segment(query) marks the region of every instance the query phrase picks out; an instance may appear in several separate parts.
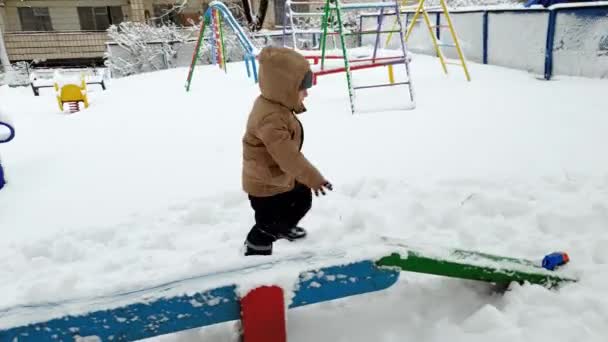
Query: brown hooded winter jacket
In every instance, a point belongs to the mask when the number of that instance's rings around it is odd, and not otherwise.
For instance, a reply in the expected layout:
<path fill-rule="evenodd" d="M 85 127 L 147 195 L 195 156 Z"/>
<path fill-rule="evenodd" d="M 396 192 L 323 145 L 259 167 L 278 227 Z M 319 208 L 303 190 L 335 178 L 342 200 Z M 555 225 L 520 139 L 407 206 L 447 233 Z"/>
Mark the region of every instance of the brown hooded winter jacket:
<path fill-rule="evenodd" d="M 300 151 L 303 143 L 303 128 L 295 115 L 306 110 L 298 95 L 300 85 L 310 67 L 309 62 L 301 55 L 291 49 L 274 47 L 265 47 L 259 55 L 259 86 L 262 93 L 255 101 L 249 116 L 243 140 L 243 156 L 242 185 L 245 192 L 255 197 L 266 197 L 293 190 L 296 180 L 312 189 L 324 183 L 324 179 L 317 169 L 308 161 Z"/>

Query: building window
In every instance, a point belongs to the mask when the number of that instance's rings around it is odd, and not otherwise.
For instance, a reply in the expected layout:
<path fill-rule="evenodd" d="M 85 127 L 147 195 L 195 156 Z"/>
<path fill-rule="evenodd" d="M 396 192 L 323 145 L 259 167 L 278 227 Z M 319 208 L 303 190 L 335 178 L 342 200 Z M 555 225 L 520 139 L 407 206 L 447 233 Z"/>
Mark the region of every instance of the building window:
<path fill-rule="evenodd" d="M 18 12 L 20 19 L 23 32 L 24 31 L 53 31 L 52 25 L 48 7 L 18 7 Z"/>
<path fill-rule="evenodd" d="M 172 25 L 170 24 L 178 25 L 182 24 L 180 19 L 177 13 L 178 9 L 174 8 L 174 6 L 169 4 L 157 4 L 153 6 L 154 14 L 154 20 L 157 26 L 166 25 Z"/>
<path fill-rule="evenodd" d="M 108 6 L 106 7 L 78 7 L 78 12 L 81 30 L 90 31 L 105 31 L 112 25 L 119 25 L 123 20 L 123 14 L 121 6 Z"/>

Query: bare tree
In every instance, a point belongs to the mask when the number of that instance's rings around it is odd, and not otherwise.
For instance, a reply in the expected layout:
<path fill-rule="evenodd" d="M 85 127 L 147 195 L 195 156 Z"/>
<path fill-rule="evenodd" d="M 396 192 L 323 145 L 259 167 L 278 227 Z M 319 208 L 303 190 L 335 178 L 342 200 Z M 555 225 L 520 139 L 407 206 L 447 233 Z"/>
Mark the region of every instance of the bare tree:
<path fill-rule="evenodd" d="M 0 60 L 4 73 L 9 77 L 5 77 L 4 83 L 10 84 L 11 82 L 12 76 L 12 69 L 4 41 L 4 37 L 1 25 L 0 28 Z"/>

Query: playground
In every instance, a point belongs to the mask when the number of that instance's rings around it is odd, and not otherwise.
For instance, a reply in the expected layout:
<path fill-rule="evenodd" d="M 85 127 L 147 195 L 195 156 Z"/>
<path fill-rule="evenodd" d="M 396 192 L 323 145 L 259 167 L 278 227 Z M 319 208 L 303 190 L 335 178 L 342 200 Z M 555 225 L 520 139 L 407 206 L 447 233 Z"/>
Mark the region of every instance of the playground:
<path fill-rule="evenodd" d="M 608 123 L 602 100 L 607 80 L 562 76 L 546 81 L 524 71 L 467 62 L 468 80 L 461 66 L 452 66 L 446 75 L 437 57 L 411 53 L 392 55 L 370 43 L 367 49 L 350 49 L 353 64 L 332 58 L 345 50 L 330 46 L 322 67 L 322 54 L 308 54 L 318 80 L 306 100 L 307 112 L 299 117 L 307 131 L 303 152 L 334 182 L 334 192 L 314 199 L 311 212 L 302 223 L 310 235 L 301 242 L 278 241 L 271 257 L 243 257 L 243 239 L 253 224 L 248 199 L 241 189 L 241 139 L 251 104 L 258 95 L 255 53 L 243 38 L 247 61 L 223 63 L 221 36 L 215 35 L 214 65 L 195 65 L 109 80 L 106 89 L 87 92 L 87 107 L 71 114 L 60 111 L 53 88 L 34 96 L 30 88 L 0 87 L 0 121 L 10 123 L 10 141 L 0 133 L 0 155 L 7 182 L 0 192 L 0 341 L 92 340 L 203 341 L 445 341 L 547 341 L 573 341 L 603 342 L 608 334 L 608 302 L 603 298 L 608 279 L 608 155 L 602 152 Z M 554 252 L 568 252 L 554 256 L 555 265 L 542 264 L 545 256 Z M 394 83 L 381 58 L 394 62 Z M 345 76 L 354 65 L 373 66 L 352 71 L 352 81 Z"/>

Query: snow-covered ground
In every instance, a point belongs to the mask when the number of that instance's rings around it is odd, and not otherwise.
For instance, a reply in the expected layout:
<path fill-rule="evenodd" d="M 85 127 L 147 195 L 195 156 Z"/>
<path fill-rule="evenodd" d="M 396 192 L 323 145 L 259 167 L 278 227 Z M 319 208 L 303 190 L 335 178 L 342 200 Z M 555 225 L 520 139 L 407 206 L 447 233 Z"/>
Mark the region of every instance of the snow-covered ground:
<path fill-rule="evenodd" d="M 388 111 L 351 115 L 343 74 L 322 77 L 307 99 L 308 112 L 300 116 L 306 129 L 304 153 L 336 187 L 327 197 L 315 198 L 311 212 L 301 224 L 310 230 L 308 240 L 295 244 L 277 242 L 273 259 L 302 250 L 336 248 L 364 249 L 366 242 L 385 234 L 418 243 L 461 248 L 534 259 L 557 250 L 567 251 L 573 261 L 565 268 L 582 280 L 553 292 L 537 286 L 514 286 L 502 296 L 490 293 L 485 284 L 404 273 L 397 285 L 383 291 L 288 311 L 289 341 L 605 341 L 608 336 L 608 192 L 608 155 L 604 150 L 608 128 L 604 97 L 608 81 L 561 77 L 547 83 L 524 72 L 471 64 L 473 82 L 466 83 L 460 69 L 453 68 L 449 77 L 444 76 L 435 58 L 415 55 L 411 66 L 418 107 L 411 111 Z M 241 64 L 229 64 L 227 74 L 211 66 L 197 68 L 190 94 L 183 90 L 187 69 L 177 69 L 114 80 L 104 93 L 96 85 L 90 88 L 90 108 L 74 115 L 60 114 L 51 89 L 41 90 L 41 97 L 34 97 L 30 88 L 0 88 L 0 111 L 9 116 L 17 129 L 15 141 L 0 146 L 8 184 L 0 193 L 0 311 L 18 305 L 87 297 L 146 287 L 247 262 L 240 249 L 253 220 L 249 202 L 240 187 L 241 139 L 250 106 L 258 91 Z M 162 337 L 158 341 L 235 341 L 232 322 Z M 406 106 L 406 88 L 359 92 L 358 104 L 370 108 Z M 356 72 L 355 82 L 386 81 L 385 69 Z"/>

